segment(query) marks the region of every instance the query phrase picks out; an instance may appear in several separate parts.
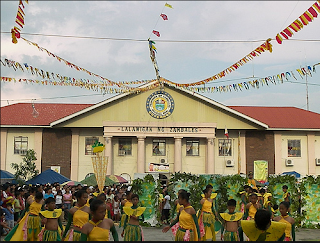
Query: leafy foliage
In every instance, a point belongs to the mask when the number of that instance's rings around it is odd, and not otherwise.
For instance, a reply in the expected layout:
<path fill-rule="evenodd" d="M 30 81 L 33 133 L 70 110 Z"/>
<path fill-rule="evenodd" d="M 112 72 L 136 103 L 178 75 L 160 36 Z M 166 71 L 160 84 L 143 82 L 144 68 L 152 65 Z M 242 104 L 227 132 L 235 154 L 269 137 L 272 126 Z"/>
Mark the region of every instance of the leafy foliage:
<path fill-rule="evenodd" d="M 37 160 L 36 156 L 36 152 L 32 149 L 28 149 L 30 150 L 27 150 L 26 154 L 23 158 L 23 162 L 19 163 L 21 164 L 13 163 L 12 162 L 11 167 L 15 170 L 14 177 L 16 181 L 20 184 L 24 184 L 24 182 L 33 178 L 39 174 L 39 170 L 36 169 L 36 166 L 34 162 L 33 161 Z"/>

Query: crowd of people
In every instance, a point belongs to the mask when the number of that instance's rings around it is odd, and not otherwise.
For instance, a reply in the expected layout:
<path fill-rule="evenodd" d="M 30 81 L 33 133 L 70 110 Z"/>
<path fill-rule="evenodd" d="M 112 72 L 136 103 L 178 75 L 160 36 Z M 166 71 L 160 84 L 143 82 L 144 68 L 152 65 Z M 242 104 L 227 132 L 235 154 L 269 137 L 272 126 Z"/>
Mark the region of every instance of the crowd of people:
<path fill-rule="evenodd" d="M 105 187 L 100 194 L 98 187 L 77 185 L 73 186 L 57 184 L 59 183 L 31 186 L 31 185 L 18 186 L 14 184 L 7 183 L 1 186 L 1 213 L 1 234 L 8 241 L 91 241 L 109 240 L 111 235 L 115 241 L 120 240 L 116 228 L 117 226 L 123 228 L 121 235 L 125 241 L 144 241 L 143 231 L 139 223 L 144 221 L 144 207 L 139 207 L 139 195 L 132 193 L 130 185 L 114 185 Z M 216 240 L 216 233 L 221 231 L 221 240 L 227 241 L 262 240 L 282 240 L 291 241 L 295 239 L 295 220 L 291 217 L 290 210 L 291 196 L 286 185 L 283 185 L 283 201 L 278 205 L 272 205 L 271 200 L 272 196 L 267 189 L 262 187 L 258 188 L 249 172 L 247 182 L 241 195 L 241 205 L 236 212 L 237 202 L 233 199 L 228 200 L 226 212 L 220 212 L 216 203 L 217 193 L 213 192 L 213 186 L 209 184 L 203 189 L 200 202 L 201 208 L 197 212 L 190 202 L 190 193 L 185 190 L 179 190 L 177 200 L 171 202 L 167 187 L 164 186 L 160 200 L 161 222 L 164 226 L 161 232 L 166 233 L 170 228 L 176 241 L 197 241 Z"/>

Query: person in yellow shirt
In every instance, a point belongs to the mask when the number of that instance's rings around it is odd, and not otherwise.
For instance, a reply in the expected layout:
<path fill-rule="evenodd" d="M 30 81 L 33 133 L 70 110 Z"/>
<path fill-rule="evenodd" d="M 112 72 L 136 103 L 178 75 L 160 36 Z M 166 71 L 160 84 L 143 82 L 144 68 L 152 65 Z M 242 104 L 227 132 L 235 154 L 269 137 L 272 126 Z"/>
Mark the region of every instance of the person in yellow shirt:
<path fill-rule="evenodd" d="M 253 219 L 254 219 L 256 213 L 258 209 L 262 209 L 262 205 L 258 202 L 258 197 L 256 193 L 251 193 L 249 196 L 249 198 L 250 202 L 246 205 L 246 209 L 244 217 L 248 220 Z"/>
<path fill-rule="evenodd" d="M 273 218 L 273 221 L 282 222 L 286 224 L 285 234 L 285 238 L 284 241 L 295 241 L 295 221 L 292 217 L 288 215 L 289 208 L 290 206 L 289 202 L 284 201 L 279 204 L 279 210 L 281 214 L 280 216 L 277 216 Z"/>
<path fill-rule="evenodd" d="M 178 199 L 179 197 L 179 204 L 183 206 L 182 208 L 181 206 L 177 217 L 170 225 L 163 228 L 161 232 L 165 233 L 174 225 L 179 221 L 179 227 L 176 233 L 175 237 L 175 241 L 199 241 L 200 239 L 200 231 L 198 223 L 198 220 L 196 216 L 196 212 L 189 202 L 190 193 L 184 190 L 182 190 L 179 194 Z"/>
<path fill-rule="evenodd" d="M 85 224 L 83 226 L 81 230 L 81 236 L 80 241 L 110 241 L 109 237 L 111 231 L 113 238 L 114 241 L 119 241 L 118 236 L 118 234 L 115 228 L 113 221 L 110 219 L 105 217 L 106 213 L 106 202 L 98 199 L 93 199 L 90 204 L 90 212 L 92 216 L 92 219 L 90 220 Z"/>
<path fill-rule="evenodd" d="M 239 227 L 239 235 L 240 241 L 244 241 L 244 233 L 248 237 L 250 241 L 282 241 L 285 235 L 286 223 L 271 221 L 271 212 L 267 210 L 263 209 L 259 209 L 256 213 L 254 220 L 240 220 L 241 227 Z"/>
<path fill-rule="evenodd" d="M 18 224 L 11 230 L 5 238 L 4 240 L 7 241 L 38 241 L 38 234 L 40 233 L 41 229 L 41 219 L 39 215 L 44 203 L 43 197 L 43 193 L 41 192 L 36 192 L 34 197 L 29 197 L 27 201 L 27 206 L 25 212 L 24 210 L 24 215 L 20 216 L 22 217 Z"/>
<path fill-rule="evenodd" d="M 76 206 L 72 207 L 69 212 L 68 221 L 63 234 L 63 240 L 70 241 L 80 241 L 81 233 L 81 229 L 84 224 L 88 222 L 91 216 L 90 215 L 90 208 L 86 205 L 88 200 L 88 195 L 86 191 L 82 190 L 81 190 L 76 193 L 76 196 L 77 202 Z M 69 230 L 70 227 L 73 222 L 73 229 Z"/>
<path fill-rule="evenodd" d="M 253 172 L 251 171 L 249 171 L 248 176 L 247 184 L 253 188 L 251 189 L 255 189 L 258 190 L 256 183 L 256 181 L 253 177 Z"/>

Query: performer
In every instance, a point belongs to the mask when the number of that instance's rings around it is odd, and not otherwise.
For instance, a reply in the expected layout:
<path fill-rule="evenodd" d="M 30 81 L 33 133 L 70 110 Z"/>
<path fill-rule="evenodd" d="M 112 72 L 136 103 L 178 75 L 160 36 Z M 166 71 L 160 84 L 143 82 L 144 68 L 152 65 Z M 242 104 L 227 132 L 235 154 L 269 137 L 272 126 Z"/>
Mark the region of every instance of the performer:
<path fill-rule="evenodd" d="M 133 206 L 133 203 L 131 201 L 132 191 L 126 191 L 126 197 L 123 199 L 122 199 L 121 203 L 122 209 L 123 211 L 123 207 L 129 207 Z M 126 215 L 122 210 L 122 215 L 120 221 L 119 227 L 123 227 L 124 226 L 124 222 Z"/>
<path fill-rule="evenodd" d="M 61 222 L 60 217 L 62 213 L 62 209 L 56 209 L 56 203 L 54 198 L 50 197 L 46 199 L 45 203 L 47 207 L 48 210 L 42 211 L 40 211 L 40 214 L 44 217 L 42 220 L 42 224 L 46 225 L 45 226 L 38 235 L 39 241 L 61 241 L 61 232 L 63 232 L 63 227 Z"/>
<path fill-rule="evenodd" d="M 289 202 L 290 205 L 291 203 L 291 196 L 289 192 L 288 191 L 288 187 L 287 185 L 283 185 L 282 187 L 283 193 L 283 198 L 282 196 L 283 201 Z"/>
<path fill-rule="evenodd" d="M 113 221 L 110 219 L 105 217 L 106 211 L 106 202 L 98 199 L 93 199 L 90 204 L 90 212 L 92 216 L 92 219 L 88 222 L 84 224 L 81 230 L 81 237 L 80 241 L 109 241 L 109 235 L 111 231 L 113 238 L 114 241 L 119 241 L 118 236 L 118 234 L 115 228 Z"/>
<path fill-rule="evenodd" d="M 253 172 L 251 171 L 249 171 L 248 175 L 248 179 L 247 184 L 254 189 L 258 190 L 256 183 L 256 181 L 253 177 Z"/>
<path fill-rule="evenodd" d="M 285 237 L 284 241 L 295 241 L 295 221 L 292 217 L 288 215 L 288 211 L 290 206 L 289 202 L 284 201 L 279 204 L 279 210 L 281 214 L 281 216 L 277 216 L 273 218 L 274 221 L 286 223 L 285 236 Z"/>
<path fill-rule="evenodd" d="M 249 194 L 252 193 L 252 188 L 248 185 L 244 185 L 244 191 L 240 192 L 241 198 L 241 203 L 240 208 L 241 212 L 245 213 L 245 207 L 249 202 Z"/>
<path fill-rule="evenodd" d="M 107 218 L 111 219 L 111 215 L 110 210 L 111 212 L 110 206 L 107 204 L 106 199 L 106 195 L 103 193 L 100 194 L 95 198 L 100 200 L 103 201 L 106 205 L 106 211 L 105 218 Z"/>
<path fill-rule="evenodd" d="M 66 226 L 65 230 L 63 234 L 63 240 L 66 241 L 79 241 L 81 236 L 81 229 L 84 224 L 88 222 L 91 216 L 90 215 L 90 209 L 86 204 L 88 200 L 88 195 L 86 191 L 82 190 L 81 190 L 76 193 L 76 200 L 77 198 L 76 206 L 72 207 L 69 211 L 68 222 Z M 72 222 L 73 224 L 73 229 L 69 230 Z"/>
<path fill-rule="evenodd" d="M 171 220 L 170 223 L 171 223 L 176 219 L 178 214 L 179 214 L 180 208 L 184 208 L 182 207 L 184 206 L 179 204 L 179 199 L 177 198 L 174 202 L 174 206 L 172 210 Z M 176 223 L 176 224 L 171 227 L 171 230 L 174 236 L 175 236 L 177 231 L 179 227 L 179 222 Z M 181 189 L 177 191 L 179 196 L 179 193 L 183 190 Z"/>
<path fill-rule="evenodd" d="M 175 240 L 176 241 L 199 241 L 200 239 L 200 231 L 198 223 L 198 218 L 197 220 L 195 209 L 190 205 L 189 201 L 190 193 L 184 190 L 182 190 L 179 194 L 179 201 L 180 205 L 183 205 L 183 208 L 181 208 L 177 217 L 170 225 L 163 228 L 162 231 L 164 233 L 166 232 L 174 225 L 179 221 L 180 226 L 179 227 L 176 233 Z"/>
<path fill-rule="evenodd" d="M 123 209 L 125 216 L 124 224 L 123 229 L 121 236 L 124 237 L 124 241 L 144 241 L 144 238 L 142 228 L 139 224 L 139 221 L 144 221 L 144 217 L 143 212 L 145 211 L 146 207 L 138 207 L 139 200 L 139 196 L 136 194 L 132 194 L 131 199 L 133 205 L 131 207 L 129 206 L 123 207 Z"/>
<path fill-rule="evenodd" d="M 241 226 L 239 229 L 239 235 L 240 241 L 243 241 L 243 232 L 249 237 L 250 241 L 280 241 L 284 239 L 284 233 L 286 228 L 286 224 L 279 222 L 271 221 L 271 215 L 270 211 L 263 209 L 259 209 L 256 213 L 254 220 L 241 220 Z"/>
<path fill-rule="evenodd" d="M 4 240 L 7 241 L 38 241 L 38 234 L 40 233 L 41 229 L 41 219 L 39 215 L 40 212 L 44 202 L 43 199 L 43 193 L 41 192 L 36 192 L 35 195 L 34 200 L 33 197 L 29 197 L 27 201 L 27 205 L 26 209 L 23 213 L 22 217 L 18 224 L 13 228 L 5 238 Z"/>
<path fill-rule="evenodd" d="M 227 213 L 220 213 L 220 215 L 223 221 L 223 225 L 221 229 L 221 240 L 228 241 L 239 241 L 238 233 L 238 229 L 240 226 L 240 221 L 243 217 L 243 213 L 239 212 L 235 212 L 236 204 L 236 200 L 232 199 L 229 199 L 227 203 L 227 207 L 228 211 Z"/>
<path fill-rule="evenodd" d="M 249 195 L 249 198 L 250 202 L 246 205 L 246 209 L 244 217 L 248 220 L 253 219 L 254 219 L 255 215 L 257 211 L 257 210 L 262 208 L 262 205 L 257 201 L 258 199 L 257 194 L 253 193 Z"/>
<path fill-rule="evenodd" d="M 199 221 L 200 230 L 201 230 L 201 225 L 205 226 L 204 227 L 204 232 L 203 237 L 201 233 L 200 231 L 201 237 L 201 240 L 205 241 L 208 239 L 212 239 L 212 241 L 216 241 L 215 224 L 216 219 L 218 222 L 218 217 L 216 208 L 215 199 L 217 193 L 215 193 L 214 198 L 211 197 L 212 193 L 212 189 L 209 187 L 205 187 L 207 188 L 203 190 L 204 196 L 200 201 L 200 203 L 202 206 L 200 214 L 198 215 Z"/>

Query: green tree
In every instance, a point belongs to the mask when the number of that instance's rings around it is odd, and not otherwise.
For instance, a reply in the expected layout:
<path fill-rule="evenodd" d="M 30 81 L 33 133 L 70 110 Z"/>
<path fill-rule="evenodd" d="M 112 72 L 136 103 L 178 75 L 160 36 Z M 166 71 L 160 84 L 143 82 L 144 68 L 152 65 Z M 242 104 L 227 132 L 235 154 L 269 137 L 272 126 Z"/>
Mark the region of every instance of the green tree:
<path fill-rule="evenodd" d="M 27 150 L 26 154 L 23 158 L 23 162 L 19 163 L 21 164 L 16 163 L 12 163 L 11 166 L 15 171 L 14 175 L 15 177 L 15 181 L 16 179 L 19 184 L 25 183 L 24 182 L 33 178 L 39 174 L 39 170 L 36 169 L 36 166 L 34 162 L 33 161 L 37 160 L 36 156 L 36 152 L 32 149 L 28 149 L 30 150 Z"/>

